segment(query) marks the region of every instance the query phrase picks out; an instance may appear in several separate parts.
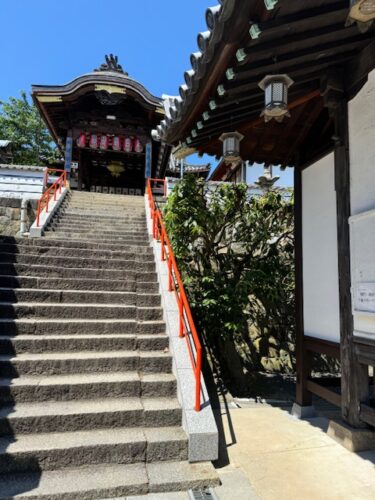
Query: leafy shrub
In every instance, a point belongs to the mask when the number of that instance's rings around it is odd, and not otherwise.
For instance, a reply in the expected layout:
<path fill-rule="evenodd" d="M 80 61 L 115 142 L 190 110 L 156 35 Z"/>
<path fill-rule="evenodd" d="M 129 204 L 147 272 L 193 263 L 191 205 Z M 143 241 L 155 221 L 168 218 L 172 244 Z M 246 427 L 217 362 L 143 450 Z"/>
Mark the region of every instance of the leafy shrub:
<path fill-rule="evenodd" d="M 231 391 L 239 394 L 245 392 L 244 381 L 247 374 L 255 370 L 261 370 L 289 372 L 294 368 L 294 289 L 293 202 L 285 200 L 278 191 L 266 192 L 263 196 L 248 198 L 246 184 L 220 184 L 214 191 L 208 191 L 206 182 L 189 175 L 177 184 L 169 198 L 164 209 L 165 222 L 185 284 L 197 326 L 203 337 L 208 354 L 220 377 Z"/>

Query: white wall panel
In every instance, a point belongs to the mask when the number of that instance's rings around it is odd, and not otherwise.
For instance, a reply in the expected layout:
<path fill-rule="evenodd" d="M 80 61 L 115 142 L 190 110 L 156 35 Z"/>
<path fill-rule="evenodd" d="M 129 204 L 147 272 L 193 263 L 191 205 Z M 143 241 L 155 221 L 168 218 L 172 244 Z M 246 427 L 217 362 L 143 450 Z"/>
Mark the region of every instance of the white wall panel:
<path fill-rule="evenodd" d="M 303 282 L 304 304 L 304 320 L 305 334 L 316 338 L 340 342 L 339 314 L 338 267 L 337 247 L 336 196 L 334 185 L 334 157 L 331 153 L 302 172 L 302 213 L 303 235 Z"/>
<path fill-rule="evenodd" d="M 352 216 L 350 221 L 351 237 L 351 256 L 352 292 L 354 319 L 354 335 L 375 339 L 375 185 L 375 70 L 369 76 L 368 81 L 358 94 L 349 104 L 349 130 L 351 173 L 351 202 Z"/>
<path fill-rule="evenodd" d="M 375 208 L 375 69 L 369 76 L 368 81 L 358 94 L 349 104 L 349 131 L 351 182 L 351 203 L 352 215 L 358 214 Z"/>

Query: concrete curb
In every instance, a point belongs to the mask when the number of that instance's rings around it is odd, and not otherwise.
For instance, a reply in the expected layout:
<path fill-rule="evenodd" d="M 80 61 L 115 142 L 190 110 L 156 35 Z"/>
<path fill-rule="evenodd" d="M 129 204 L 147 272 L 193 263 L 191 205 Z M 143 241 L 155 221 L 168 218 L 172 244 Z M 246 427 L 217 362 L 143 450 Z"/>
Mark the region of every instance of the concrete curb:
<path fill-rule="evenodd" d="M 65 198 L 66 194 L 69 192 L 69 188 L 63 187 L 60 195 L 56 201 L 50 199 L 49 206 L 49 212 L 42 211 L 40 217 L 40 227 L 37 226 L 37 221 L 35 220 L 30 229 L 29 234 L 29 238 L 37 238 L 43 236 L 44 231 L 49 222 L 56 212 Z"/>
<path fill-rule="evenodd" d="M 202 407 L 200 412 L 196 412 L 194 408 L 195 400 L 195 380 L 185 340 L 179 338 L 178 333 L 178 306 L 173 292 L 168 292 L 168 270 L 167 263 L 160 260 L 161 244 L 152 239 L 152 227 L 151 214 L 146 195 L 145 200 L 148 232 L 150 236 L 154 253 L 160 293 L 167 333 L 170 339 L 170 348 L 173 358 L 173 372 L 177 380 L 177 386 L 178 398 L 183 410 L 183 428 L 188 435 L 189 443 L 189 462 L 213 461 L 218 459 L 219 435 L 203 376 L 201 380 Z"/>

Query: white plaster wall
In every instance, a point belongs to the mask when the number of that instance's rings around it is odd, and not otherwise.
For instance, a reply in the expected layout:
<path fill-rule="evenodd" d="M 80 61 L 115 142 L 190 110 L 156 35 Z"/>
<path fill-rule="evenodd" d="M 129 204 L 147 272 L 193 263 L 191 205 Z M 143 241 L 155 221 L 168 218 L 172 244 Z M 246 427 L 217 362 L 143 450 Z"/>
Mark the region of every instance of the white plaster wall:
<path fill-rule="evenodd" d="M 339 317 L 338 267 L 337 246 L 336 203 L 336 195 L 334 187 L 334 157 L 331 153 L 302 172 L 302 213 L 303 235 L 303 282 L 304 304 L 304 320 L 305 334 L 316 338 L 338 342 L 340 338 Z"/>
<path fill-rule="evenodd" d="M 352 215 L 364 212 L 375 208 L 375 69 L 369 75 L 368 81 L 358 94 L 349 104 L 349 126 L 350 148 L 351 188 L 351 203 Z"/>
<path fill-rule="evenodd" d="M 351 236 L 351 261 L 353 306 L 354 312 L 354 334 L 363 337 L 375 338 L 375 317 L 374 306 L 370 307 L 371 311 L 363 311 L 366 307 L 358 305 L 358 288 L 364 284 L 369 283 L 371 287 L 375 282 L 375 219 L 374 215 L 375 205 L 375 70 L 370 73 L 368 81 L 358 94 L 349 104 L 349 129 L 351 176 L 351 203 L 352 217 L 350 222 Z"/>

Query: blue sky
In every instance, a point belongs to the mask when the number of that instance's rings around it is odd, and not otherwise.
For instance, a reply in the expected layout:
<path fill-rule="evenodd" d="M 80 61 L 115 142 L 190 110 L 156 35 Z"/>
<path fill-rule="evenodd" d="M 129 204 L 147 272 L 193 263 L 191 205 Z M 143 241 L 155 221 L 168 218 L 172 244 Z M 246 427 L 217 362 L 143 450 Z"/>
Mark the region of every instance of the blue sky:
<path fill-rule="evenodd" d="M 168 94 L 177 95 L 179 86 L 183 81 L 183 72 L 190 68 L 189 55 L 197 49 L 196 37 L 198 33 L 207 29 L 204 16 L 206 8 L 216 3 L 212 0 L 137 0 L 33 0 L 1 0 L 2 23 L 1 28 L 2 49 L 1 58 L 2 74 L 7 76 L 0 78 L 0 100 L 7 100 L 9 96 L 17 96 L 21 90 L 30 91 L 31 84 L 62 84 L 86 72 L 90 72 L 104 61 L 104 54 L 113 53 L 119 57 L 119 61 L 128 74 L 143 83 L 154 95 Z M 291 172 L 283 176 L 282 184 L 291 184 Z"/>

